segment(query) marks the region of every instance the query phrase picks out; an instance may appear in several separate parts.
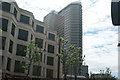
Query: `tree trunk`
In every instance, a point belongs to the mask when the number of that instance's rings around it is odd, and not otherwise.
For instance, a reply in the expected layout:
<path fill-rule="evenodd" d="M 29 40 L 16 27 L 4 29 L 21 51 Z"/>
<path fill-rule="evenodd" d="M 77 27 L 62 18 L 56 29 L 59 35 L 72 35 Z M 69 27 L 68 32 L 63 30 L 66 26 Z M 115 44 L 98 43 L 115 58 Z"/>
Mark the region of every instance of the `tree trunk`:
<path fill-rule="evenodd" d="M 28 78 L 30 71 L 30 67 L 32 63 L 31 54 L 31 49 L 29 54 L 30 62 L 28 66 L 27 76 L 26 74 L 26 76 L 27 80 L 29 80 L 29 76 Z"/>

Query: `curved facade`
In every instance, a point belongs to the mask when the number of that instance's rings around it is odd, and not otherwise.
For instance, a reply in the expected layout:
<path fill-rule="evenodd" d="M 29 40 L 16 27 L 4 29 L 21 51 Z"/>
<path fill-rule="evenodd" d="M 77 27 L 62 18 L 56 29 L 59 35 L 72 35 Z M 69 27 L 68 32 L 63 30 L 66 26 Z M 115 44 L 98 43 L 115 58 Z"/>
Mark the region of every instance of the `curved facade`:
<path fill-rule="evenodd" d="M 20 65 L 20 62 L 25 62 L 25 60 L 23 60 L 23 56 L 26 56 L 22 53 L 24 53 L 24 50 L 29 42 L 32 40 L 36 40 L 35 41 L 38 45 L 38 47 L 42 48 L 43 51 L 42 56 L 42 60 L 40 64 L 40 66 L 38 66 L 35 64 L 31 66 L 30 73 L 30 77 L 34 78 L 38 78 L 38 73 L 36 73 L 38 68 L 40 69 L 39 74 L 40 74 L 39 78 L 57 78 L 57 59 L 56 54 L 58 51 L 58 46 L 57 42 L 58 42 L 56 33 L 58 32 L 49 30 L 44 26 L 43 22 L 36 20 L 31 12 L 24 10 L 18 7 L 18 5 L 14 2 L 9 3 L 5 2 L 0 3 L 1 6 L 2 4 L 2 9 L 0 9 L 0 13 L 2 13 L 2 16 L 0 16 L 0 23 L 2 23 L 0 28 L 2 29 L 2 34 L 0 34 L 0 39 L 2 42 L 1 50 L 0 51 L 3 53 L 1 54 L 0 55 L 2 58 L 1 62 L 2 66 L 1 68 L 2 70 L 3 75 L 5 74 L 8 76 L 6 77 L 16 78 L 20 78 L 20 76 L 25 76 L 25 70 L 21 69 Z"/>

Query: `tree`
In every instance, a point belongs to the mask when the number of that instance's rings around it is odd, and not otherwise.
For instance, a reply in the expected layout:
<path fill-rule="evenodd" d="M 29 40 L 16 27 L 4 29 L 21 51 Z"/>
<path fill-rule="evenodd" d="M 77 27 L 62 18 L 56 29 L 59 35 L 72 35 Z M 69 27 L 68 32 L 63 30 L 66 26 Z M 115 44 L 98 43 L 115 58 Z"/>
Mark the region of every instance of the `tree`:
<path fill-rule="evenodd" d="M 73 70 L 75 77 L 76 80 L 77 78 L 77 74 L 78 74 L 80 69 L 79 68 L 81 67 L 82 63 L 84 60 L 85 55 L 83 58 L 81 54 L 79 54 L 80 48 L 81 47 L 77 47 L 73 45 L 68 45 L 70 46 L 66 45 L 70 42 L 69 41 L 64 39 L 64 37 L 63 39 L 61 36 L 60 41 L 61 45 L 60 43 L 61 48 L 60 51 L 61 49 L 60 53 L 57 54 L 57 56 L 59 56 L 61 60 L 62 65 L 63 63 L 63 68 L 64 80 L 66 80 L 67 71 L 68 71 L 70 64 L 71 66 L 71 70 Z"/>
<path fill-rule="evenodd" d="M 64 80 L 66 80 L 66 76 L 69 63 L 70 50 L 66 48 L 65 49 L 66 45 L 70 42 L 69 41 L 64 39 L 65 38 L 60 37 L 60 41 L 59 39 L 61 48 L 60 51 L 61 52 L 56 55 L 59 56 L 61 61 L 59 61 L 63 64 L 63 68 Z"/>
<path fill-rule="evenodd" d="M 30 68 L 32 64 L 37 63 L 39 65 L 41 61 L 41 55 L 42 53 L 40 47 L 39 49 L 35 43 L 35 41 L 31 41 L 27 46 L 27 49 L 25 50 L 26 54 L 27 55 L 23 58 L 27 61 L 23 67 L 28 71 L 26 71 L 26 75 L 27 79 L 28 79 L 30 71 Z"/>
<path fill-rule="evenodd" d="M 115 76 L 112 75 L 111 73 L 112 73 L 110 69 L 111 68 L 106 67 L 106 69 L 104 70 L 100 70 L 100 73 L 98 74 L 91 74 L 91 79 L 97 80 L 98 79 L 113 80 L 116 80 Z"/>
<path fill-rule="evenodd" d="M 83 55 L 79 53 L 81 48 L 79 47 L 77 47 L 73 45 L 70 46 L 71 52 L 72 52 L 69 60 L 70 60 L 70 63 L 73 69 L 74 77 L 75 75 L 75 80 L 77 80 L 77 75 L 80 73 L 82 64 L 84 60 L 85 56 L 81 56 Z"/>

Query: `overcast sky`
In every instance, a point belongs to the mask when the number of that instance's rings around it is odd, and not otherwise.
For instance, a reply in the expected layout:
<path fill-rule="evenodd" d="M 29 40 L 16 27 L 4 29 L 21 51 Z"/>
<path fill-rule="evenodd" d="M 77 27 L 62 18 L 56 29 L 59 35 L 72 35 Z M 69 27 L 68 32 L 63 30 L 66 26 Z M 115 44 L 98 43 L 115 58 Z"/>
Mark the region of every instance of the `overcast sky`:
<path fill-rule="evenodd" d="M 83 14 L 83 54 L 86 56 L 85 59 L 86 64 L 89 66 L 89 72 L 95 73 L 99 73 L 99 70 L 103 69 L 107 69 L 105 68 L 108 67 L 112 70 L 113 75 L 116 75 L 117 77 L 118 67 L 118 52 L 117 48 L 118 38 L 118 32 L 117 30 L 118 28 L 112 25 L 111 18 L 111 0 L 81 0 L 82 4 Z M 77 0 L 16 0 L 16 1 L 20 8 L 26 9 L 34 14 L 35 18 L 41 21 L 43 21 L 43 17 L 53 10 L 59 11 L 69 4 L 70 3 L 75 1 Z"/>

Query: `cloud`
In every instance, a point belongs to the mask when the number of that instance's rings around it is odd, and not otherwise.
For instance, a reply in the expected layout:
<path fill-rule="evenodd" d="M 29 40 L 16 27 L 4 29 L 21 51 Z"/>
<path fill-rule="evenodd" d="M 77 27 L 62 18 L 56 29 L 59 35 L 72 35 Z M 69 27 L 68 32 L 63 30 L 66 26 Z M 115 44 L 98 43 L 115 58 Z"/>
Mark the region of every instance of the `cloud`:
<path fill-rule="evenodd" d="M 81 0 L 83 7 L 82 5 L 83 13 L 83 52 L 86 56 L 85 61 L 89 66 L 89 71 L 95 72 L 99 72 L 100 69 L 104 69 L 107 67 L 111 68 L 112 71 L 117 77 L 116 72 L 117 74 L 118 58 L 118 52 L 117 48 L 118 38 L 117 38 L 118 33 L 117 31 L 118 29 L 112 25 L 111 18 L 111 0 Z M 42 21 L 44 16 L 46 15 L 53 10 L 59 11 L 70 3 L 77 0 L 51 0 L 53 1 L 45 0 L 16 0 L 19 6 L 20 7 L 32 12 L 34 13 L 35 18 Z"/>

